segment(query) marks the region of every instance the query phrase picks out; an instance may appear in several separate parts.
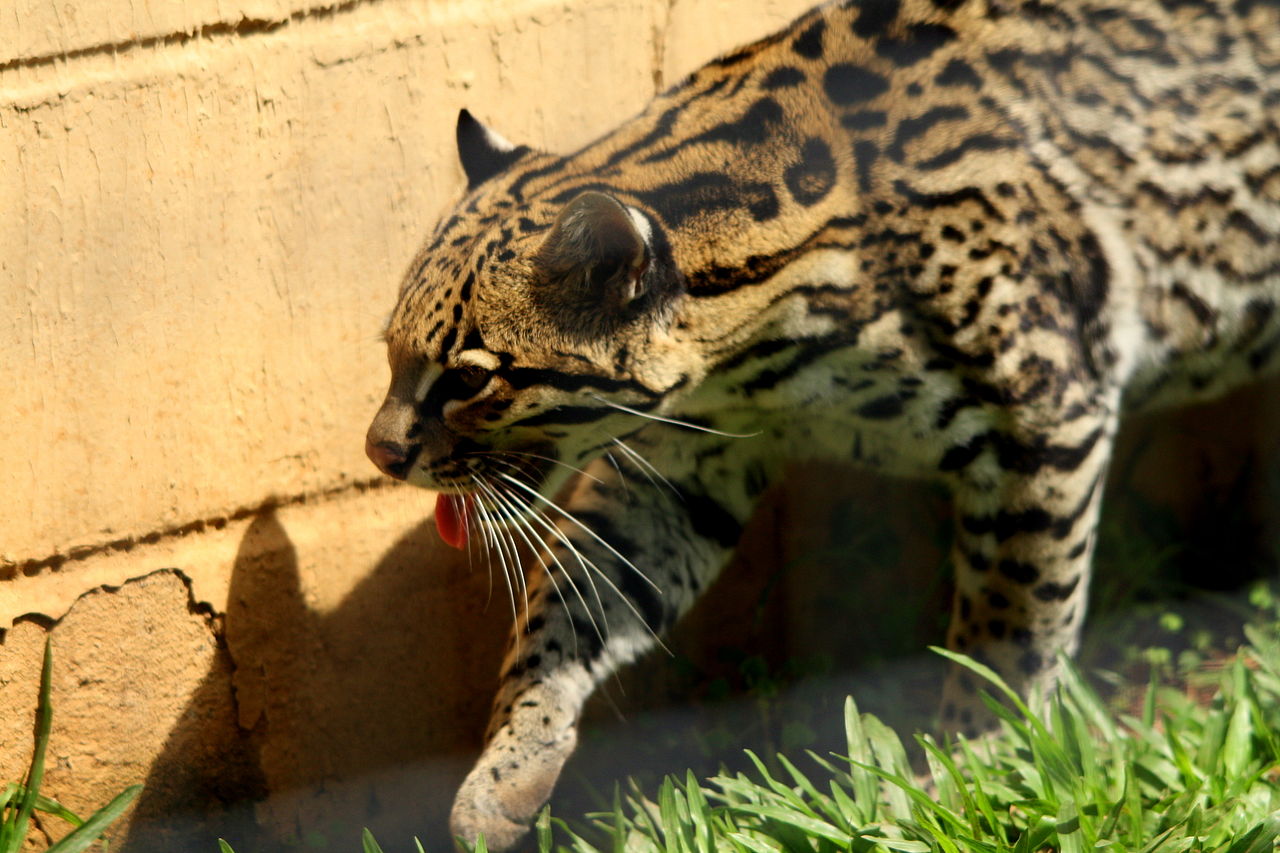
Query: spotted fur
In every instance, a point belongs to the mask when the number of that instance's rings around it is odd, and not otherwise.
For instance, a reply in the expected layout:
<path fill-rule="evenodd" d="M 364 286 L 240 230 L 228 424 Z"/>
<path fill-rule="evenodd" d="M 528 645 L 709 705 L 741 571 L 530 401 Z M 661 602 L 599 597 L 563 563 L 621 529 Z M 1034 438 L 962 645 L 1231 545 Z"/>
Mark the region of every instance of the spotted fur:
<path fill-rule="evenodd" d="M 954 496 L 956 591 L 948 645 L 987 661 L 1021 689 L 1053 683 L 1056 652 L 1074 649 L 1084 609 L 1103 482 L 1120 412 L 1209 396 L 1273 369 L 1280 360 L 1280 6 L 1272 0 L 856 0 L 819 7 L 783 31 L 708 64 L 613 132 L 567 157 L 511 145 L 463 112 L 457 130 L 469 191 L 412 264 L 387 329 L 392 387 L 368 434 L 370 454 L 387 473 L 433 490 L 474 496 L 473 533 L 508 565 L 522 546 L 538 552 L 511 596 L 520 611 L 483 753 L 456 797 L 453 831 L 503 849 L 518 841 L 574 746 L 579 709 L 598 681 L 654 644 L 723 567 L 757 498 L 792 459 L 835 459 L 947 482 Z M 944 687 L 943 724 L 955 728 L 979 724 L 972 684 L 955 673 Z"/>

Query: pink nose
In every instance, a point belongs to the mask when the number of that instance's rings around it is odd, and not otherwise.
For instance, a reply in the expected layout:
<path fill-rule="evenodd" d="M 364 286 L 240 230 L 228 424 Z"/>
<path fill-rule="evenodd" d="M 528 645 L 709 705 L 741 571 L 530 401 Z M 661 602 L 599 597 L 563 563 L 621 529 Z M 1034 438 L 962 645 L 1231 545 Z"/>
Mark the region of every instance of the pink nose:
<path fill-rule="evenodd" d="M 409 466 L 409 449 L 403 445 L 386 441 L 374 442 L 367 438 L 365 449 L 367 455 L 379 470 L 392 477 L 403 481 L 407 475 Z"/>

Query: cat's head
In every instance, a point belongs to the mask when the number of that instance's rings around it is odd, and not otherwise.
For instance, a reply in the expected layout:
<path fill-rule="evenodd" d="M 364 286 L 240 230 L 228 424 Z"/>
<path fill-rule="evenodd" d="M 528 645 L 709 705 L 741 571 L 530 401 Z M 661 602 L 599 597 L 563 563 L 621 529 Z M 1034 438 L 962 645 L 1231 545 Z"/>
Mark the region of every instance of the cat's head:
<path fill-rule="evenodd" d="M 690 366 L 671 336 L 671 323 L 684 286 L 665 236 L 652 216 L 608 189 L 564 170 L 564 160 L 510 144 L 463 111 L 457 129 L 459 151 L 469 191 L 412 264 L 385 332 L 391 371 L 390 389 L 367 434 L 367 455 L 388 475 L 439 491 L 471 495 L 500 483 L 504 492 L 521 491 L 516 482 L 550 497 L 575 471 L 643 422 L 640 413 L 651 413 L 691 380 Z"/>

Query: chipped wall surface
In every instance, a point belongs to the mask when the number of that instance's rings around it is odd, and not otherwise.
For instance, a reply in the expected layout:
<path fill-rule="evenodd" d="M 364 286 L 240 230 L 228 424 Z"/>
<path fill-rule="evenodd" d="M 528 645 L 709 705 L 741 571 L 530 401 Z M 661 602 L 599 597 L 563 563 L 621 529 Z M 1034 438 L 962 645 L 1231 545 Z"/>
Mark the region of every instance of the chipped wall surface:
<path fill-rule="evenodd" d="M 146 793 L 113 835 L 129 850 L 206 849 L 210 828 L 265 827 L 274 838 L 297 838 L 347 817 L 402 838 L 437 828 L 483 721 L 502 642 L 510 612 L 484 572 L 440 548 L 428 523 L 430 495 L 377 482 L 362 451 L 364 430 L 385 389 L 387 372 L 378 336 L 404 267 L 436 218 L 462 190 L 452 142 L 454 117 L 464 104 L 513 139 L 552 150 L 572 150 L 641 108 L 651 96 L 717 53 L 764 34 L 802 11 L 808 0 L 416 0 L 244 0 L 195 2 L 0 0 L 0 412 L 0 494 L 0 782 L 18 779 L 29 757 L 40 645 L 53 636 L 55 721 L 47 791 L 78 810 L 100 805 L 127 783 L 146 782 Z M 36 842 L 65 832 L 57 824 L 36 827 Z"/>

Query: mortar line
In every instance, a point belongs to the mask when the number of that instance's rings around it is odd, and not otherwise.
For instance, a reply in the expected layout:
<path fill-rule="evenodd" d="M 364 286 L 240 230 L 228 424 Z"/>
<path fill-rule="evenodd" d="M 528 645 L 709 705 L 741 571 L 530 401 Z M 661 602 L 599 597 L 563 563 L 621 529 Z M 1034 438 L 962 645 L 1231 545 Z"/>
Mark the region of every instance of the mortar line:
<path fill-rule="evenodd" d="M 30 577 L 46 571 L 60 571 L 66 564 L 82 562 L 106 554 L 129 552 L 136 548 L 175 540 L 211 529 L 220 530 L 229 523 L 252 517 L 266 511 L 316 502 L 328 501 L 350 493 L 364 493 L 394 486 L 397 482 L 380 476 L 324 489 L 281 497 L 270 497 L 257 504 L 239 508 L 229 513 L 200 519 L 137 536 L 125 537 L 98 544 L 76 546 L 63 553 L 7 563 L 0 566 L 0 582 L 11 580 L 21 574 Z"/>
<path fill-rule="evenodd" d="M 382 5 L 386 0 L 340 0 L 340 2 L 299 10 L 276 19 L 243 17 L 238 21 L 222 21 L 200 25 L 189 32 L 177 32 L 100 44 L 70 50 L 11 59 L 0 63 L 0 74 L 19 68 L 39 68 L 53 65 L 61 61 L 70 62 L 102 55 L 113 55 L 160 47 L 182 47 L 194 41 L 227 37 L 250 37 L 269 34 L 310 19 L 320 20 L 352 12 L 358 7 Z"/>

